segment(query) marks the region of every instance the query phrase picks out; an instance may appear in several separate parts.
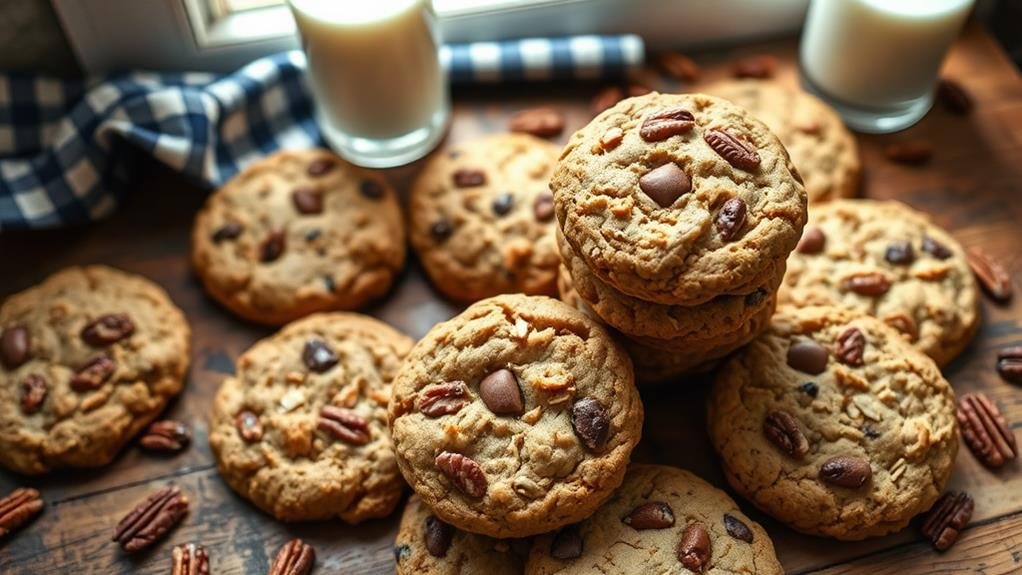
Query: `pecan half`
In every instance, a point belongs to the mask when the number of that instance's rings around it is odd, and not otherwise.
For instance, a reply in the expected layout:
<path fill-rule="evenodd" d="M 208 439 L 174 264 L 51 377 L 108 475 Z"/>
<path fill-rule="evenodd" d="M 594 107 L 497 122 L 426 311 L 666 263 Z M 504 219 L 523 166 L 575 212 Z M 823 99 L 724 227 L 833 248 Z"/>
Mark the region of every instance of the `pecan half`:
<path fill-rule="evenodd" d="M 133 334 L 135 330 L 135 325 L 127 314 L 123 313 L 116 314 L 106 314 L 86 324 L 80 332 L 80 338 L 91 346 L 96 347 L 107 346 Z"/>
<path fill-rule="evenodd" d="M 863 357 L 866 344 L 866 340 L 864 335 L 857 327 L 849 327 L 838 336 L 835 356 L 843 363 L 850 366 L 861 366 L 863 363 Z"/>
<path fill-rule="evenodd" d="M 210 571 L 208 554 L 205 548 L 199 545 L 192 543 L 176 545 L 172 552 L 172 568 L 171 575 L 209 575 Z"/>
<path fill-rule="evenodd" d="M 978 248 L 970 248 L 967 252 L 967 260 L 973 272 L 983 289 L 991 298 L 1000 303 L 1007 303 L 1012 298 L 1012 288 L 1011 277 L 1003 265 Z"/>
<path fill-rule="evenodd" d="M 39 410 L 47 395 L 48 391 L 48 385 L 46 380 L 41 376 L 32 372 L 26 376 L 22 382 L 21 410 L 26 414 L 31 414 L 35 413 Z"/>
<path fill-rule="evenodd" d="M 964 492 L 949 491 L 941 496 L 928 513 L 921 527 L 921 531 L 931 542 L 934 548 L 942 551 L 951 547 L 971 518 L 974 508 L 974 502 L 971 496 Z"/>
<path fill-rule="evenodd" d="M 435 459 L 435 465 L 460 491 L 472 497 L 480 498 L 486 493 L 488 486 L 488 481 L 482 469 L 477 462 L 461 454 L 447 451 L 442 451 Z"/>
<path fill-rule="evenodd" d="M 93 390 L 98 388 L 109 379 L 116 369 L 116 364 L 112 358 L 105 354 L 101 354 L 92 358 L 85 364 L 73 375 L 70 381 L 70 387 L 75 391 L 81 392 Z"/>
<path fill-rule="evenodd" d="M 35 488 L 18 488 L 0 500 L 0 538 L 3 538 L 25 524 L 40 512 L 44 505 L 39 493 Z"/>
<path fill-rule="evenodd" d="M 674 525 L 675 519 L 672 508 L 666 503 L 661 501 L 653 501 L 640 505 L 632 510 L 629 514 L 622 518 L 622 522 L 636 530 L 661 529 L 669 527 Z"/>
<path fill-rule="evenodd" d="M 1002 379 L 1011 383 L 1022 384 L 1022 346 L 1012 346 L 999 351 L 997 357 L 997 370 Z"/>
<path fill-rule="evenodd" d="M 725 131 L 716 129 L 710 129 L 704 135 L 704 139 L 711 148 L 731 165 L 742 170 L 751 171 L 760 165 L 760 158 L 755 149 L 745 142 Z"/>
<path fill-rule="evenodd" d="M 461 380 L 430 385 L 424 388 L 419 392 L 418 403 L 418 410 L 428 417 L 435 418 L 444 415 L 456 413 L 470 402 L 468 386 Z"/>
<path fill-rule="evenodd" d="M 279 550 L 270 567 L 268 575 L 306 575 L 311 572 L 315 559 L 315 552 L 312 546 L 305 543 L 300 539 L 293 539 L 287 543 Z"/>
<path fill-rule="evenodd" d="M 187 513 L 189 501 L 178 486 L 167 486 L 154 493 L 140 503 L 118 523 L 112 540 L 120 544 L 125 551 L 134 552 L 148 547 L 167 534 L 183 517 Z"/>
<path fill-rule="evenodd" d="M 712 552 L 710 539 L 706 527 L 701 523 L 691 523 L 685 528 L 676 550 L 677 558 L 685 568 L 696 573 L 702 573 L 709 562 Z"/>
<path fill-rule="evenodd" d="M 529 134 L 541 137 L 551 137 L 559 135 L 565 128 L 565 119 L 557 110 L 547 107 L 540 107 L 520 111 L 511 117 L 509 124 L 510 131 Z"/>
<path fill-rule="evenodd" d="M 646 117 L 640 129 L 640 136 L 647 141 L 660 141 L 676 135 L 690 131 L 695 126 L 694 117 L 691 112 L 683 108 L 670 108 L 656 111 Z"/>
<path fill-rule="evenodd" d="M 162 420 L 151 424 L 139 441 L 140 446 L 151 451 L 172 452 L 177 452 L 187 447 L 191 440 L 191 432 L 189 426 L 183 422 L 172 420 Z"/>
<path fill-rule="evenodd" d="M 1008 461 L 1017 458 L 1018 452 L 1015 437 L 995 404 L 984 393 L 967 393 L 960 398 L 957 413 L 963 439 L 978 459 L 990 468 L 999 468 Z"/>
<path fill-rule="evenodd" d="M 369 425 L 367 420 L 350 409 L 328 405 L 321 409 L 317 427 L 322 430 L 345 442 L 357 445 L 363 445 L 369 442 L 370 438 Z"/>
<path fill-rule="evenodd" d="M 767 414 L 763 424 L 764 435 L 785 454 L 796 459 L 801 459 L 809 450 L 808 440 L 802 432 L 797 419 L 788 412 L 780 410 L 776 410 Z"/>

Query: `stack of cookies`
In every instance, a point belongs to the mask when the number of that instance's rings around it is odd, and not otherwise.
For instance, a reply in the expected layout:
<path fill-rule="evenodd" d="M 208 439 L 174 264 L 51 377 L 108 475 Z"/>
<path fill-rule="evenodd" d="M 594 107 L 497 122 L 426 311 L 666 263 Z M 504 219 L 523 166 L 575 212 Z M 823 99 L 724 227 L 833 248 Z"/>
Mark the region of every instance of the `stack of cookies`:
<path fill-rule="evenodd" d="M 551 179 L 562 259 L 561 296 L 568 303 L 591 313 L 620 332 L 635 364 L 638 379 L 658 380 L 682 373 L 707 369 L 721 358 L 750 341 L 764 329 L 775 307 L 775 294 L 784 275 L 786 259 L 797 243 L 807 218 L 805 188 L 783 145 L 765 125 L 729 101 L 701 94 L 672 95 L 653 93 L 625 100 L 602 113 L 571 138 Z"/>

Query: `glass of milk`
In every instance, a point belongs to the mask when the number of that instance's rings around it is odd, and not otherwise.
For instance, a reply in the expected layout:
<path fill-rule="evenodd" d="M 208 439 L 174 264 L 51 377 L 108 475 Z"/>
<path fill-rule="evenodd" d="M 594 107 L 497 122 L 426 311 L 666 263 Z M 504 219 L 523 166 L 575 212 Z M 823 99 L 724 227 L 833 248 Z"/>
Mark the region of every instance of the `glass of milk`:
<path fill-rule="evenodd" d="M 813 0 L 809 8 L 801 40 L 800 59 L 802 81 L 806 88 L 820 96 L 833 106 L 853 130 L 871 133 L 886 133 L 904 129 L 921 119 L 931 107 L 938 72 L 945 54 L 969 13 L 975 0 Z"/>
<path fill-rule="evenodd" d="M 439 58 L 440 41 L 435 14 L 430 0 L 289 0 L 308 62 L 307 78 L 315 101 L 317 123 L 326 143 L 351 162 L 368 167 L 391 167 L 406 164 L 427 154 L 442 139 L 448 123 L 450 107 L 446 77 Z"/>

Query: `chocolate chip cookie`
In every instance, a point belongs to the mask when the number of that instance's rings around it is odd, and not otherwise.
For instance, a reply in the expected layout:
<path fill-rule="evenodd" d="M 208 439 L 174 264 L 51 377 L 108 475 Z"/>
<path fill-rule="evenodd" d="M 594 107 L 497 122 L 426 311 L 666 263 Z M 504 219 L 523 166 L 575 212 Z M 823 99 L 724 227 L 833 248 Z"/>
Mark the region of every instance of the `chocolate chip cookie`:
<path fill-rule="evenodd" d="M 871 314 L 899 330 L 911 342 L 941 365 L 946 364 L 966 347 L 977 331 L 981 319 L 980 294 L 963 248 L 952 236 L 932 222 L 929 217 L 899 202 L 863 200 L 842 200 L 815 207 L 798 249 L 789 258 L 788 269 L 779 294 L 779 302 L 801 305 L 837 305 Z"/>
<path fill-rule="evenodd" d="M 301 521 L 338 517 L 350 524 L 389 515 L 399 501 L 403 486 L 395 459 L 385 416 L 393 378 L 412 343 L 410 339 L 374 318 L 352 313 L 336 312 L 313 315 L 285 326 L 280 332 L 255 344 L 237 360 L 236 374 L 224 381 L 215 398 L 210 419 L 209 439 L 222 477 L 234 490 L 282 521 Z"/>
<path fill-rule="evenodd" d="M 699 94 L 673 95 L 654 93 L 624 100 L 601 114 L 570 138 L 551 180 L 556 216 L 572 249 L 594 275 L 621 292 L 648 301 L 671 305 L 698 305 L 724 294 L 746 295 L 759 289 L 776 271 L 796 244 L 806 219 L 806 195 L 799 176 L 781 142 L 759 121 L 727 100 Z"/>
<path fill-rule="evenodd" d="M 501 540 L 460 530 L 441 521 L 424 505 L 419 497 L 413 495 L 407 503 L 403 513 L 394 549 L 397 575 L 521 575 L 529 546 L 528 540 Z"/>
<path fill-rule="evenodd" d="M 773 81 L 741 80 L 716 83 L 706 87 L 705 92 L 728 100 L 744 108 L 768 126 L 784 145 L 805 182 L 805 187 L 810 203 L 854 196 L 858 189 L 862 169 L 856 142 L 852 134 L 847 130 L 838 114 L 821 100 L 801 90 L 789 88 Z"/>
<path fill-rule="evenodd" d="M 525 571 L 526 575 L 575 574 L 632 575 L 638 573 L 699 573 L 711 575 L 750 573 L 761 575 L 779 575 L 784 572 L 776 556 L 772 542 L 763 528 L 745 515 L 728 495 L 687 471 L 661 465 L 635 465 L 630 468 L 620 489 L 589 519 L 537 539 L 531 551 Z"/>
<path fill-rule="evenodd" d="M 523 537 L 581 520 L 596 509 L 621 482 L 631 453 L 641 434 L 643 409 L 634 385 L 631 362 L 604 329 L 586 315 L 550 297 L 517 295 L 498 296 L 477 302 L 451 320 L 437 325 L 413 348 L 395 380 L 389 415 L 398 462 L 405 479 L 441 520 L 462 529 L 494 537 Z"/>
<path fill-rule="evenodd" d="M 49 277 L 43 283 L 7 298 L 0 309 L 0 464 L 24 474 L 41 474 L 56 468 L 104 466 L 111 461 L 126 442 L 160 413 L 168 401 L 181 391 L 189 363 L 190 329 L 182 313 L 171 301 L 164 290 L 146 278 L 103 266 L 70 267 Z"/>
<path fill-rule="evenodd" d="M 851 541 L 901 530 L 913 516 L 929 508 L 946 487 L 959 446 L 954 393 L 933 361 L 908 343 L 897 331 L 875 318 L 836 306 L 800 308 L 784 308 L 776 314 L 769 330 L 728 361 L 717 374 L 709 402 L 708 424 L 711 440 L 722 461 L 725 474 L 733 488 L 765 512 L 802 532 Z"/>
<path fill-rule="evenodd" d="M 553 236 L 554 220 L 552 197 L 547 184 L 560 150 L 548 141 L 524 134 L 496 134 L 463 144 L 433 156 L 413 184 L 410 201 L 410 239 L 434 285 L 451 299 L 468 302 L 499 294 L 520 292 L 535 295 L 554 295 L 558 258 Z"/>
<path fill-rule="evenodd" d="M 403 265 L 405 256 L 404 228 L 395 193 L 380 173 L 352 166 L 327 150 L 281 151 L 252 164 L 211 195 L 197 217 L 192 236 L 192 262 L 207 291 L 224 306 L 245 319 L 266 324 L 279 325 L 317 311 L 356 309 L 385 293 Z"/>

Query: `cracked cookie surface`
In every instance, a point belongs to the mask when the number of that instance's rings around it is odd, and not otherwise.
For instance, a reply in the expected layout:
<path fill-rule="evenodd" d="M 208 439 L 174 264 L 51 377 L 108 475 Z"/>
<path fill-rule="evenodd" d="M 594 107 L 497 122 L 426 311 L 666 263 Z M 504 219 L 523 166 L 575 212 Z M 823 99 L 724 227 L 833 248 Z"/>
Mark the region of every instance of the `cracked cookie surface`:
<path fill-rule="evenodd" d="M 386 417 L 392 379 L 412 343 L 410 339 L 378 320 L 354 313 L 334 312 L 313 315 L 285 326 L 280 332 L 256 343 L 237 360 L 236 374 L 225 379 L 215 397 L 210 418 L 210 444 L 217 459 L 220 474 L 233 489 L 265 511 L 286 522 L 338 517 L 350 524 L 389 515 L 399 501 L 403 486 L 395 460 Z"/>
<path fill-rule="evenodd" d="M 326 150 L 281 151 L 253 163 L 211 195 L 196 219 L 192 235 L 191 261 L 207 292 L 231 311 L 248 320 L 277 326 L 314 312 L 355 309 L 386 293 L 405 262 L 404 227 L 396 195 L 381 173 L 353 166 Z"/>
<path fill-rule="evenodd" d="M 779 303 L 803 305 L 836 305 L 864 312 L 879 318 L 900 331 L 917 347 L 941 365 L 946 364 L 965 348 L 977 332 L 981 314 L 979 290 L 962 246 L 948 233 L 933 223 L 926 215 L 895 201 L 842 200 L 814 206 L 805 234 L 817 234 L 818 251 L 802 247 L 789 257 L 787 271 L 779 295 Z M 870 277 L 875 274 L 881 280 L 879 289 L 859 294 L 849 283 L 854 277 Z"/>
<path fill-rule="evenodd" d="M 932 360 L 908 344 L 900 334 L 873 317 L 837 307 L 781 308 L 767 331 L 731 359 L 718 371 L 709 402 L 708 425 L 712 442 L 731 485 L 760 509 L 801 532 L 849 540 L 881 535 L 902 529 L 913 516 L 929 508 L 947 485 L 959 444 L 953 391 Z"/>
<path fill-rule="evenodd" d="M 630 360 L 601 326 L 584 314 L 554 299 L 541 296 L 501 295 L 478 302 L 453 319 L 435 326 L 413 349 L 396 379 L 390 407 L 390 421 L 399 465 L 406 480 L 440 519 L 462 529 L 495 537 L 524 537 L 582 519 L 598 507 L 621 482 L 631 453 L 641 434 L 643 410 L 634 382 Z"/>
<path fill-rule="evenodd" d="M 434 285 L 451 299 L 469 302 L 499 294 L 520 292 L 535 295 L 552 295 L 555 291 L 558 256 L 552 232 L 555 224 L 551 194 L 547 183 L 557 160 L 558 148 L 545 140 L 522 134 L 495 134 L 457 146 L 432 157 L 413 184 L 410 199 L 409 228 L 410 239 Z"/>
<path fill-rule="evenodd" d="M 772 542 L 763 528 L 745 515 L 728 495 L 688 471 L 666 466 L 637 464 L 630 468 L 620 489 L 591 517 L 573 527 L 580 549 L 574 558 L 556 558 L 575 554 L 565 543 L 563 533 L 554 533 L 536 538 L 525 571 L 527 575 L 579 574 L 630 575 L 638 573 L 701 573 L 711 575 L 779 575 L 784 572 L 776 556 Z M 709 556 L 698 571 L 687 568 L 678 557 L 678 549 L 687 528 L 695 524 L 702 525 L 707 536 L 705 547 Z M 644 506 L 654 506 L 658 513 L 636 514 Z"/>
<path fill-rule="evenodd" d="M 763 124 L 729 101 L 700 94 L 674 95 L 654 93 L 624 100 L 601 114 L 569 139 L 551 181 L 557 217 L 566 239 L 593 274 L 615 288 L 634 297 L 665 304 L 696 305 L 723 294 L 749 294 L 765 282 L 795 247 L 806 218 L 806 195 L 797 172 L 780 142 Z M 680 120 L 658 124 L 667 127 L 651 132 L 643 127 L 664 112 L 675 112 Z"/>
<path fill-rule="evenodd" d="M 464 531 L 445 524 L 435 517 L 429 508 L 424 505 L 419 497 L 413 495 L 408 500 L 401 521 L 394 548 L 397 575 L 522 575 L 528 540 L 501 540 Z"/>
<path fill-rule="evenodd" d="M 857 193 L 862 170 L 856 142 L 835 111 L 816 97 L 801 90 L 789 88 L 772 81 L 741 80 L 720 82 L 704 87 L 707 93 L 724 98 L 744 108 L 768 126 L 784 145 L 804 180 L 809 202 L 816 203 L 838 198 L 852 197 Z"/>
<path fill-rule="evenodd" d="M 0 326 L 3 360 L 0 364 L 0 463 L 23 474 L 37 474 L 65 467 L 97 467 L 109 463 L 126 442 L 159 414 L 169 400 L 181 391 L 189 363 L 190 331 L 186 319 L 161 288 L 146 278 L 104 266 L 88 266 L 63 269 L 34 287 L 7 298 L 0 309 Z"/>

